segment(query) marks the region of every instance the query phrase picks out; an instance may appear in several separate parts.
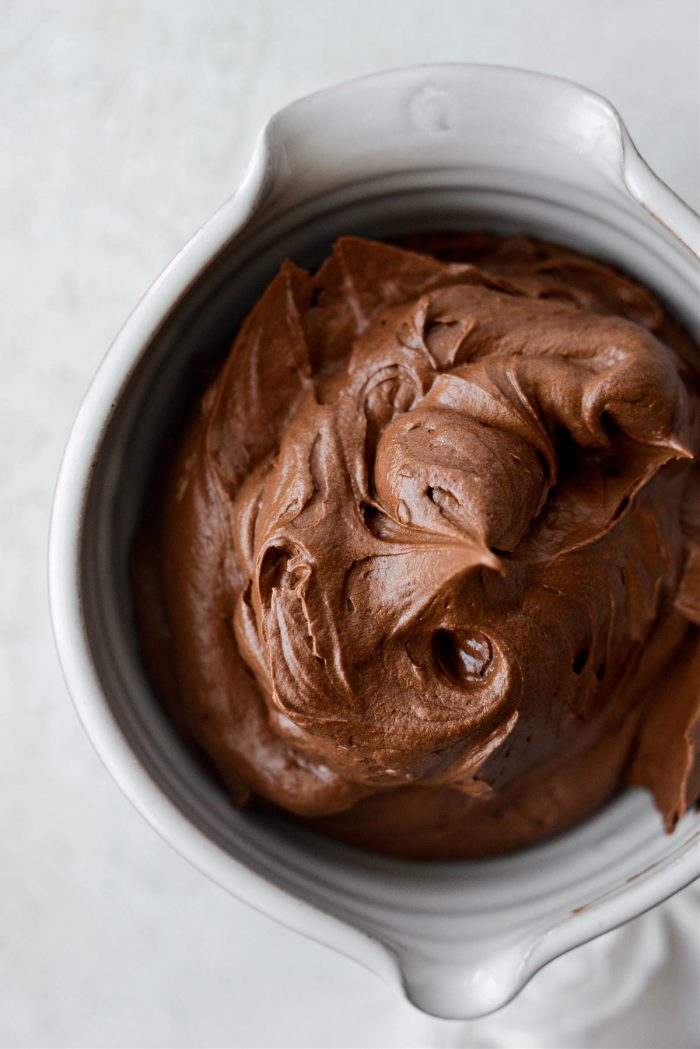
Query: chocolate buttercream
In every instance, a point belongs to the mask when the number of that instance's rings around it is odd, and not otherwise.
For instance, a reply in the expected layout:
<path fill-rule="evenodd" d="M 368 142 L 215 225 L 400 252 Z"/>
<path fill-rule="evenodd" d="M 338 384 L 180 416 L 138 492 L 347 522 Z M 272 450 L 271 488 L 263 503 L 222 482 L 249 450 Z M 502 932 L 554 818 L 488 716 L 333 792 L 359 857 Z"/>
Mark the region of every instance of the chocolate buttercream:
<path fill-rule="evenodd" d="M 246 319 L 220 372 L 195 410 L 156 512 L 149 512 L 134 550 L 136 598 L 146 658 L 155 683 L 182 731 L 204 752 L 239 804 L 263 798 L 354 844 L 407 856 L 483 856 L 530 843 L 580 820 L 626 782 L 651 788 L 669 830 L 700 792 L 700 386 L 697 349 L 646 290 L 602 263 L 533 239 L 453 234 L 409 239 L 399 246 L 343 237 L 314 276 L 287 261 Z"/>

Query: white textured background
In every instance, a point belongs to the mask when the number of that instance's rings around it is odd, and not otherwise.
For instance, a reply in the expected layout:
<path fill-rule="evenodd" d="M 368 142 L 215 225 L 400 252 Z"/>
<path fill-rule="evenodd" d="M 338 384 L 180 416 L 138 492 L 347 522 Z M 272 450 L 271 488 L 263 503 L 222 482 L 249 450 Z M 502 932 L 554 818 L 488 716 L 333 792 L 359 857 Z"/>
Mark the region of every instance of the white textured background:
<path fill-rule="evenodd" d="M 697 1045 L 697 897 L 686 893 L 605 943 L 586 948 L 567 969 L 552 966 L 537 977 L 519 1001 L 495 1018 L 464 1026 L 423 1018 L 361 968 L 257 915 L 210 884 L 169 849 L 130 808 L 93 754 L 68 701 L 51 644 L 45 585 L 45 546 L 52 487 L 68 430 L 87 383 L 120 323 L 141 293 L 195 228 L 237 186 L 262 120 L 284 103 L 319 86 L 383 67 L 435 60 L 472 60 L 526 66 L 575 78 L 607 95 L 617 105 L 644 155 L 661 176 L 695 208 L 699 198 L 698 0 L 91 0 L 1 0 L 0 19 L 0 705 L 0 1045 L 5 1046 L 522 1046 L 681 1047 Z M 588 1029 L 596 1003 L 610 986 L 618 987 L 621 1016 Z M 641 998 L 628 973 L 642 956 L 653 975 Z"/>

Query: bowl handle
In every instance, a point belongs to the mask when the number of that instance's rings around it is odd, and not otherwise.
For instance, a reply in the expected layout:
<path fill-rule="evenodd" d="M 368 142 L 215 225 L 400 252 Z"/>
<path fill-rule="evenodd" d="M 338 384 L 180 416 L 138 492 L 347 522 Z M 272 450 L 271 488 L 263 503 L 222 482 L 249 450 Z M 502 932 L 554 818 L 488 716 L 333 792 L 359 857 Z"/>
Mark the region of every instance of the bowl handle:
<path fill-rule="evenodd" d="M 623 146 L 623 178 L 628 192 L 647 212 L 675 236 L 695 257 L 700 257 L 700 216 L 683 201 L 663 182 L 654 173 L 639 154 L 625 127 L 621 123 L 621 131 Z"/>

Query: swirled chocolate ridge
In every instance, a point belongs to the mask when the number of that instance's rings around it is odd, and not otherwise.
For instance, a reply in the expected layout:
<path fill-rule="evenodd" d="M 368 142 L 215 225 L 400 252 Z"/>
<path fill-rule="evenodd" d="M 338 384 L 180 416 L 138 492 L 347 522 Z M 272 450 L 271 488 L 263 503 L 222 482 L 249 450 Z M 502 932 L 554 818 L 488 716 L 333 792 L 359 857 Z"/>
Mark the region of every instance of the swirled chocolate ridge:
<path fill-rule="evenodd" d="M 173 464 L 159 510 L 145 521 L 134 553 L 137 607 L 150 673 L 183 732 L 204 752 L 238 801 L 265 799 L 352 843 L 408 856 L 478 856 L 531 843 L 584 817 L 626 781 L 650 787 L 670 829 L 700 791 L 700 473 L 700 401 L 696 349 L 646 290 L 597 261 L 532 239 L 449 234 L 414 239 L 397 246 L 344 237 L 314 276 L 286 262 L 241 327 L 224 366 L 197 406 Z"/>

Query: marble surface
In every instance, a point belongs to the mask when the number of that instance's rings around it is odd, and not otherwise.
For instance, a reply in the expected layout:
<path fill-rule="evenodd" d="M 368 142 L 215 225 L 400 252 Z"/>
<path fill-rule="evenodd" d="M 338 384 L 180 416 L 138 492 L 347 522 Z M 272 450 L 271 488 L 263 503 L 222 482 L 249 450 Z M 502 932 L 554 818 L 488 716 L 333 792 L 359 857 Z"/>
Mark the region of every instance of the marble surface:
<path fill-rule="evenodd" d="M 523 1046 L 697 1046 L 698 896 L 695 889 L 537 975 L 522 997 L 495 1017 L 467 1025 L 436 1022 L 419 1014 L 361 968 L 258 915 L 210 884 L 156 836 L 129 806 L 96 758 L 72 710 L 54 655 L 47 609 L 45 548 L 52 489 L 65 439 L 83 392 L 123 317 L 179 246 L 237 185 L 261 122 L 280 105 L 321 85 L 383 67 L 434 60 L 471 60 L 518 65 L 566 75 L 607 94 L 619 108 L 645 157 L 683 198 L 698 206 L 698 4 L 693 0 L 300 0 L 4 0 L 0 22 L 0 285 L 4 289 L 0 333 L 0 476 L 4 493 L 0 507 L 0 837 L 0 1046 Z M 614 1009 L 599 1008 L 614 987 Z"/>

